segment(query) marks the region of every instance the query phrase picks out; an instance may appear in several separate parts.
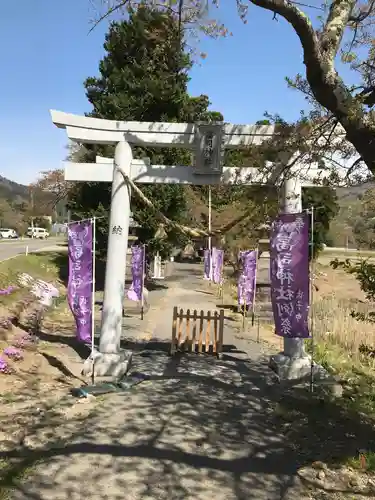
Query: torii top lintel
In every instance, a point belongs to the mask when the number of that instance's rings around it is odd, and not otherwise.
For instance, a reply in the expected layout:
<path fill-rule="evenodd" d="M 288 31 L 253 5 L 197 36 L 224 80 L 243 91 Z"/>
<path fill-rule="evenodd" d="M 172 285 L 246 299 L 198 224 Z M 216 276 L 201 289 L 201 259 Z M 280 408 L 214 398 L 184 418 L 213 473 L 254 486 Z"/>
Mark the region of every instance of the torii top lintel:
<path fill-rule="evenodd" d="M 132 144 L 139 145 L 151 145 L 155 147 L 176 147 L 194 149 L 197 125 L 188 123 L 118 121 L 94 118 L 71 114 L 54 110 L 50 110 L 52 121 L 57 127 L 66 129 L 69 139 L 79 142 L 88 143 L 108 144 L 115 143 L 125 140 Z M 223 124 L 223 147 L 233 149 L 253 145 L 257 145 L 270 138 L 274 135 L 275 129 L 274 125 L 245 125 Z"/>

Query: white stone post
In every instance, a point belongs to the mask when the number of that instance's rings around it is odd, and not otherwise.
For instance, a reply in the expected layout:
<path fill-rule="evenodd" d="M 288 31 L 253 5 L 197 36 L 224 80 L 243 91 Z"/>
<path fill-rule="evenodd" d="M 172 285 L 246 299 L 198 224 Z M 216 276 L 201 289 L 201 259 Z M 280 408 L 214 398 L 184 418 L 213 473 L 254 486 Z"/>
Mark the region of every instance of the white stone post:
<path fill-rule="evenodd" d="M 153 265 L 153 274 L 152 278 L 157 278 L 159 275 L 159 270 L 158 265 L 159 263 L 158 258 L 158 254 L 157 252 L 154 256 Z"/>
<path fill-rule="evenodd" d="M 164 277 L 162 274 L 162 260 L 160 255 L 158 251 L 154 257 L 153 274 L 152 278 L 155 279 L 164 279 Z"/>
<path fill-rule="evenodd" d="M 130 145 L 125 141 L 121 141 L 116 145 L 114 162 L 109 229 L 103 305 L 99 352 L 94 362 L 96 376 L 121 376 L 126 372 L 131 357 L 129 353 L 120 350 L 120 344 L 122 332 L 122 317 L 128 240 L 130 209 L 130 190 L 117 166 L 128 175 L 130 175 L 132 152 Z"/>

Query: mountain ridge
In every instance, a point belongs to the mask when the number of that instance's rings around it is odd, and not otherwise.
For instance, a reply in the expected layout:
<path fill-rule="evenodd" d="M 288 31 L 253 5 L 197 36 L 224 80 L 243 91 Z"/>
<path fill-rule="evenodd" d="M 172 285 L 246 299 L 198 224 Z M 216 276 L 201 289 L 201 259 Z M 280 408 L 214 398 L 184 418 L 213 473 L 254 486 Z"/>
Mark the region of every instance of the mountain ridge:
<path fill-rule="evenodd" d="M 20 197 L 25 199 L 29 199 L 29 190 L 28 186 L 12 181 L 0 175 L 0 199 L 6 199 L 4 200 L 14 201 L 15 197 L 19 196 Z"/>

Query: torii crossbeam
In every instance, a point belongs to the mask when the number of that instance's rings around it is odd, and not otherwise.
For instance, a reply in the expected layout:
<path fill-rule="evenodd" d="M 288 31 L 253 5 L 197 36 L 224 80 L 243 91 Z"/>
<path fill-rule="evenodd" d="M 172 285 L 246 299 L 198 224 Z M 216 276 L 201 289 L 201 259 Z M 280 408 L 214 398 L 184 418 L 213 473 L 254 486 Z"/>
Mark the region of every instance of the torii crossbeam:
<path fill-rule="evenodd" d="M 82 143 L 116 144 L 114 159 L 98 157 L 95 164 L 64 162 L 65 179 L 69 181 L 86 182 L 112 182 L 112 190 L 104 297 L 99 348 L 100 356 L 95 362 L 95 375 L 113 375 L 118 376 L 127 371 L 128 355 L 119 349 L 122 330 L 122 311 L 130 210 L 130 191 L 119 168 L 136 183 L 176 183 L 202 185 L 215 184 L 275 184 L 280 177 L 283 167 L 270 165 L 263 173 L 252 167 L 226 167 L 222 165 L 224 150 L 243 148 L 259 144 L 275 135 L 275 126 L 253 125 L 165 123 L 125 122 L 92 118 L 55 111 L 51 111 L 52 120 L 55 125 L 66 130 L 69 139 Z M 291 213 L 301 212 L 301 187 L 319 185 L 328 174 L 315 166 L 294 165 L 285 182 L 282 209 Z M 176 166 L 150 165 L 150 161 L 133 159 L 130 144 L 152 147 L 169 147 L 186 148 L 195 152 L 194 166 Z M 303 339 L 284 339 L 285 347 L 284 351 L 292 364 L 297 358 L 299 369 L 304 355 Z M 123 231 L 113 231 L 114 227 L 120 227 Z"/>

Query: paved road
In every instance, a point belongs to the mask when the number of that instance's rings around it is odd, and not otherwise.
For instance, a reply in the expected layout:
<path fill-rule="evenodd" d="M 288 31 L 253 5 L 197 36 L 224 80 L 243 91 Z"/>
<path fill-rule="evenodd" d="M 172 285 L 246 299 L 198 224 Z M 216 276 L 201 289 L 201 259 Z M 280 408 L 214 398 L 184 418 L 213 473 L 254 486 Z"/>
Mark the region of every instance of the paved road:
<path fill-rule="evenodd" d="M 50 238 L 46 241 L 40 240 L 28 239 L 20 240 L 4 241 L 0 241 L 0 261 L 6 260 L 26 252 L 26 247 L 28 247 L 28 251 L 32 252 L 46 248 L 56 246 L 57 243 L 61 242 L 61 238 Z"/>

